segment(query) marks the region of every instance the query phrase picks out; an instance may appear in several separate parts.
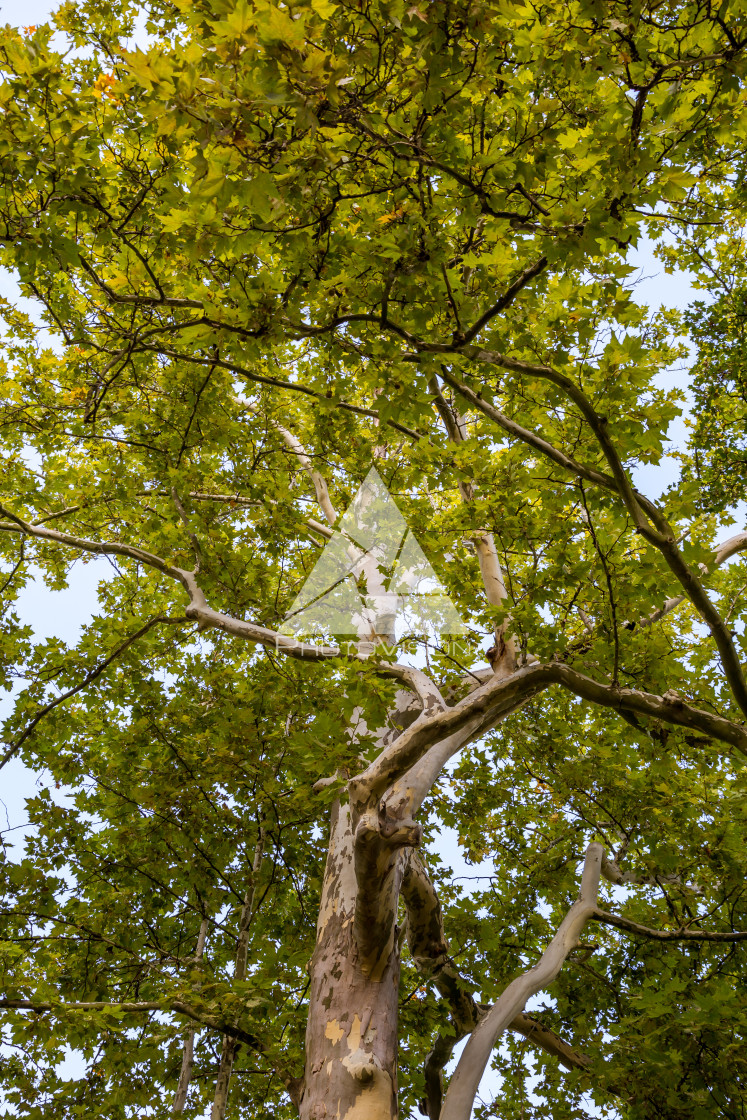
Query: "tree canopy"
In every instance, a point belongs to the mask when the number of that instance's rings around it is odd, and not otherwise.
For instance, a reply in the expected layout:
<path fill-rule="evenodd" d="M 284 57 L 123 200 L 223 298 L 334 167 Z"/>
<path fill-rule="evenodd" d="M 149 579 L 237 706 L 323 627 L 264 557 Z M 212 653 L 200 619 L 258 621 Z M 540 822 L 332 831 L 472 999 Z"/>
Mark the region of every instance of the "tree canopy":
<path fill-rule="evenodd" d="M 3 1114 L 34 1118 L 189 1116 L 372 1120 L 418 1115 L 467 1120 L 485 1060 L 498 1072 L 496 1101 L 474 1105 L 479 1118 L 731 1120 L 747 1114 L 747 792 L 745 532 L 736 526 L 747 462 L 745 183 L 747 6 L 743 1 L 569 0 L 564 5 L 491 0 L 190 0 L 102 5 L 68 0 L 45 26 L 0 30 L 0 259 L 39 314 L 2 301 L 4 364 L 0 414 L 3 685 L 15 695 L 1 764 L 19 757 L 57 784 L 28 802 L 33 829 L 22 853 L 5 837 L 0 932 Z M 467 627 L 458 643 L 394 651 L 375 628 L 357 644 L 309 645 L 280 633 L 288 610 L 373 464 Z M 93 554 L 110 558 L 97 613 L 76 643 L 35 640 L 14 600 L 37 571 L 54 589 Z M 705 295 L 687 314 L 647 307 L 636 295 L 635 248 L 651 237 L 667 267 L 690 269 Z M 687 402 L 657 375 L 690 360 L 695 408 L 672 471 L 666 433 Z M 448 828 L 482 875 L 467 885 L 454 874 L 440 835 Z M 70 1048 L 82 1057 L 75 1077 L 59 1067 Z M 452 1051 L 470 1036 L 453 1076 Z"/>

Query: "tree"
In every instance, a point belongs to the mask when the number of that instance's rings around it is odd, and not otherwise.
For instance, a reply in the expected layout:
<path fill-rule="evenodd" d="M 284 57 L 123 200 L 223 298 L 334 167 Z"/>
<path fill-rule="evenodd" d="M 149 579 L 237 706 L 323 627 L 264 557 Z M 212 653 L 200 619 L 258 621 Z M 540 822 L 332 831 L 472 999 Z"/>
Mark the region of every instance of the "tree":
<path fill-rule="evenodd" d="M 724 535 L 744 474 L 713 490 L 725 460 L 713 456 L 726 427 L 700 415 L 678 479 L 668 482 L 663 451 L 683 396 L 660 388 L 657 374 L 683 355 L 678 316 L 636 302 L 630 255 L 643 234 L 666 235 L 661 252 L 694 267 L 728 247 L 744 219 L 746 9 L 742 3 L 455 3 L 155 1 L 143 7 L 64 3 L 49 26 L 2 31 L 1 253 L 50 334 L 4 302 L 6 369 L 2 403 L 3 684 L 19 682 L 3 755 L 49 773 L 65 797 L 45 788 L 30 804 L 34 834 L 23 857 L 3 862 L 3 1073 L 6 1110 L 30 1117 L 205 1115 L 389 1120 L 398 1115 L 467 1120 L 490 1061 L 501 1077 L 496 1106 L 476 1104 L 478 1116 L 738 1118 L 747 1107 L 745 829 L 744 531 Z M 467 627 L 466 636 L 409 657 L 392 645 L 391 617 L 375 610 L 353 641 L 311 644 L 288 634 L 283 620 L 373 464 Z M 35 643 L 12 602 L 35 569 L 62 588 L 70 563 L 108 556 L 98 613 L 76 644 Z M 492 859 L 492 873 L 466 889 L 451 874 L 438 836 L 452 828 L 469 862 Z M 357 553 L 359 588 L 375 606 L 379 563 Z M 698 386 L 708 386 L 710 336 L 701 310 Z M 84 1057 L 85 1073 L 66 1079 L 58 1069 L 68 1046 Z M 147 48 L 131 43 L 134 16 L 146 18 Z"/>

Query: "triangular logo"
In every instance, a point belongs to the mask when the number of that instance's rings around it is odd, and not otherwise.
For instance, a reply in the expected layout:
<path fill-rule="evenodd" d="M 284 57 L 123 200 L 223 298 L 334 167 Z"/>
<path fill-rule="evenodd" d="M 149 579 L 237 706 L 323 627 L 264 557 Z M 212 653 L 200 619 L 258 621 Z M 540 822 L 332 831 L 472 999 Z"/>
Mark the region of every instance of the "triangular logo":
<path fill-rule="evenodd" d="M 318 637 L 323 635 L 348 636 L 367 639 L 377 636 L 395 637 L 451 635 L 464 633 L 466 629 L 441 583 L 375 468 L 371 468 L 288 612 L 280 633 L 290 636 Z"/>

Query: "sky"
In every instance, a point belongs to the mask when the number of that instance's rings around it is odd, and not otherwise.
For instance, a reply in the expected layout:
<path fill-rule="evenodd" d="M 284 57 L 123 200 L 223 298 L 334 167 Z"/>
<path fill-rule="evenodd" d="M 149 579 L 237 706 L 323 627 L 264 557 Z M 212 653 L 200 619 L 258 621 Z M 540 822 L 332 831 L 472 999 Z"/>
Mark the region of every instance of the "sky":
<path fill-rule="evenodd" d="M 31 625 L 38 641 L 54 636 L 72 644 L 97 609 L 97 585 L 111 570 L 105 558 L 95 558 L 85 565 L 78 563 L 71 568 L 67 589 L 51 592 L 40 579 L 30 583 L 20 597 L 17 609 L 24 621 Z M 637 280 L 636 299 L 655 308 L 662 304 L 683 308 L 695 299 L 704 299 L 704 293 L 693 288 L 692 278 L 683 272 L 667 275 L 654 257 L 652 244 L 644 239 L 633 259 L 639 270 L 632 279 Z M 11 828 L 8 839 L 23 839 L 27 818 L 24 801 L 46 783 L 44 774 L 34 773 L 17 760 L 4 769 L 0 798 L 0 829 Z M 53 6 L 44 0 L 12 0 L 0 4 L 0 22 L 26 26 L 43 22 Z M 675 460 L 665 459 L 658 467 L 642 467 L 634 478 L 639 487 L 654 498 L 677 476 Z M 445 829 L 439 844 L 442 857 L 452 864 L 455 874 L 465 876 L 490 874 L 492 866 L 489 860 L 478 866 L 465 865 L 454 835 Z M 687 389 L 687 371 L 681 368 L 662 372 L 659 376 L 661 386 Z M 0 294 L 14 299 L 18 292 L 11 275 L 0 273 Z M 686 431 L 684 417 L 674 423 L 669 434 L 674 444 L 683 443 Z M 488 1076 L 481 1087 L 482 1095 L 489 1100 L 498 1087 Z M 0 698 L 0 719 L 7 714 L 13 699 L 3 694 Z M 76 1076 L 79 1065 L 71 1054 L 67 1075 Z M 64 796 L 51 789 L 54 796 Z"/>

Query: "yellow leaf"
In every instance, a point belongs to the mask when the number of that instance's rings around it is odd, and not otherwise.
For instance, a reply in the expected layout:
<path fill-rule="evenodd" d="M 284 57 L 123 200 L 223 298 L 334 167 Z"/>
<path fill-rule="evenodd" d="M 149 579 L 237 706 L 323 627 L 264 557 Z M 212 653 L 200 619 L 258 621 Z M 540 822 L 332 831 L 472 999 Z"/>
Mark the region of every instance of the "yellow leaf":
<path fill-rule="evenodd" d="M 311 6 L 315 13 L 325 20 L 329 19 L 330 17 L 336 9 L 337 5 L 329 0 L 311 0 Z"/>

